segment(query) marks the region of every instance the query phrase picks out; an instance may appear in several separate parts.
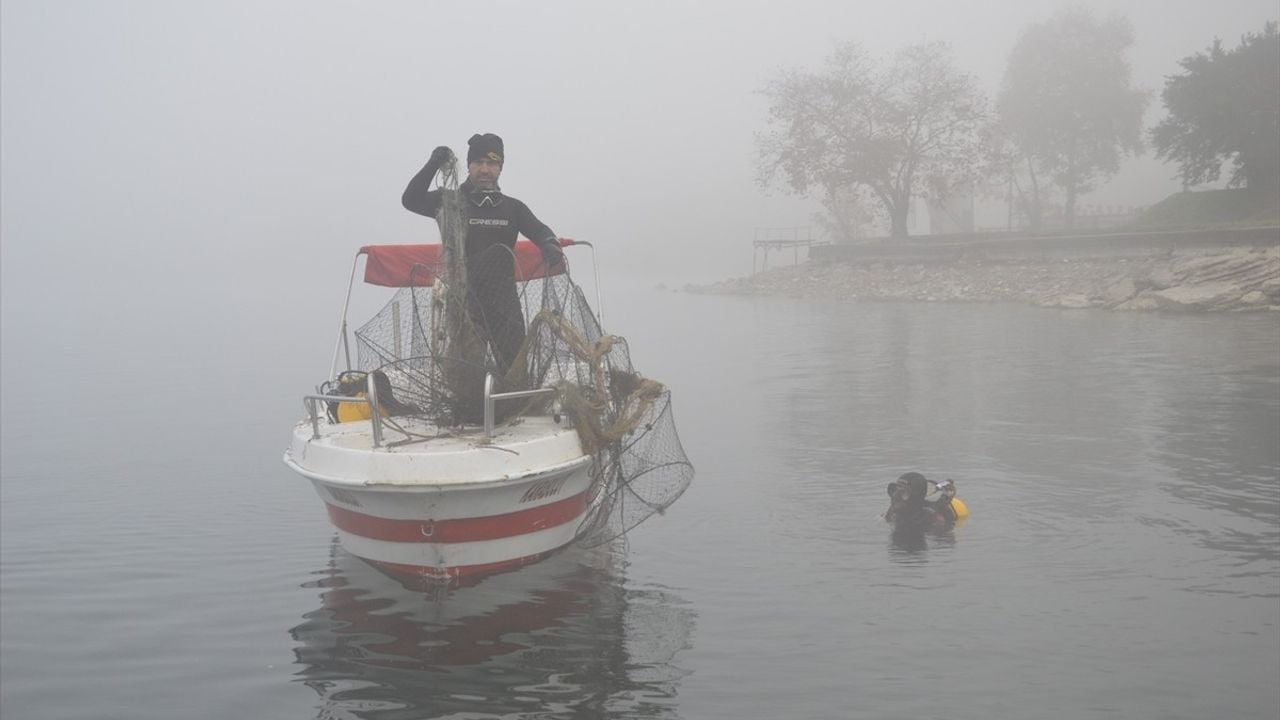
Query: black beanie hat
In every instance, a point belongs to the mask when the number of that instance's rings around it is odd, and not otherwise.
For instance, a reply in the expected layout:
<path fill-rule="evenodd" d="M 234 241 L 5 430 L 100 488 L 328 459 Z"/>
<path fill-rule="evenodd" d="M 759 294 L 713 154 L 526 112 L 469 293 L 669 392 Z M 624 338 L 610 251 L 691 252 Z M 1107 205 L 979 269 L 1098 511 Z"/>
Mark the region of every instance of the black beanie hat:
<path fill-rule="evenodd" d="M 468 164 L 483 157 L 500 163 L 504 162 L 504 151 L 502 138 L 491 133 L 473 135 L 468 141 L 469 147 L 467 158 Z"/>

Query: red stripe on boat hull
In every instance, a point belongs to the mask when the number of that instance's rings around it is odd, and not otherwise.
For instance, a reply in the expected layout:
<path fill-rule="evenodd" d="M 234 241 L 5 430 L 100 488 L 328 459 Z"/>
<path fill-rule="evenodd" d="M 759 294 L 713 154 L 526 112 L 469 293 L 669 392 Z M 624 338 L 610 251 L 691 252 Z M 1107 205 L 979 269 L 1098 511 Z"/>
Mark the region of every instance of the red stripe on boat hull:
<path fill-rule="evenodd" d="M 487 576 L 516 569 L 543 559 L 564 548 L 557 548 L 543 552 L 509 560 L 473 565 L 445 567 L 434 567 L 413 565 L 366 559 L 370 563 L 382 571 L 398 579 L 407 581 L 474 580 Z"/>
<path fill-rule="evenodd" d="M 588 490 L 576 495 L 548 504 L 504 514 L 480 517 L 434 520 L 388 519 L 357 512 L 325 502 L 332 525 L 345 532 L 374 540 L 407 543 L 456 543 L 492 540 L 526 534 L 558 526 L 580 517 L 586 510 Z"/>

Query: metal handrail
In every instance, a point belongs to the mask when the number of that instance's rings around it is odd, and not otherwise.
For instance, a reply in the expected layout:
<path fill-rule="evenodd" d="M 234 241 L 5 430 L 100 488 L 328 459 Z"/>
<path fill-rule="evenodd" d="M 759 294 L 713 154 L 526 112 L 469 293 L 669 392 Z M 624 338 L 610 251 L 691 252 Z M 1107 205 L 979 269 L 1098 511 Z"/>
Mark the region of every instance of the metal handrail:
<path fill-rule="evenodd" d="M 369 373 L 367 380 L 367 397 L 349 396 L 338 396 L 318 394 L 306 395 L 303 399 L 312 425 L 313 433 L 311 440 L 320 438 L 318 413 L 316 406 L 316 402 L 360 402 L 370 405 L 370 418 L 373 440 L 373 447 L 377 448 L 382 447 L 382 429 L 381 414 L 378 409 L 377 391 L 373 379 L 373 373 Z"/>
<path fill-rule="evenodd" d="M 344 351 L 347 369 L 351 369 L 350 347 L 348 343 L 347 322 L 347 316 L 360 256 L 364 254 L 363 251 L 358 251 L 353 261 L 350 279 L 343 306 L 338 336 L 335 346 L 328 377 L 336 377 L 339 351 Z"/>
<path fill-rule="evenodd" d="M 595 254 L 595 248 L 590 242 L 574 240 L 574 245 L 578 245 L 585 246 L 591 250 L 593 275 L 593 282 L 595 289 L 597 302 L 596 309 L 596 318 L 602 330 L 605 326 L 603 310 L 603 306 L 598 271 L 598 267 Z"/>
<path fill-rule="evenodd" d="M 357 402 L 369 405 L 373 447 L 378 448 L 383 447 L 382 424 L 373 372 L 368 374 L 367 381 L 367 393 L 365 397 L 353 396 L 315 394 L 305 395 L 303 399 L 313 431 L 312 439 L 319 439 L 319 413 L 317 407 L 317 402 Z M 556 388 L 543 388 L 502 393 L 493 393 L 494 376 L 487 372 L 484 385 L 484 420 L 482 442 L 488 442 L 492 436 L 494 425 L 495 401 L 524 398 L 555 393 Z"/>
<path fill-rule="evenodd" d="M 484 388 L 484 422 L 482 442 L 488 442 L 492 434 L 494 422 L 494 401 L 499 400 L 525 398 L 557 392 L 555 388 L 541 388 L 537 389 L 494 394 L 492 390 L 494 378 L 491 373 L 486 373 Z"/>

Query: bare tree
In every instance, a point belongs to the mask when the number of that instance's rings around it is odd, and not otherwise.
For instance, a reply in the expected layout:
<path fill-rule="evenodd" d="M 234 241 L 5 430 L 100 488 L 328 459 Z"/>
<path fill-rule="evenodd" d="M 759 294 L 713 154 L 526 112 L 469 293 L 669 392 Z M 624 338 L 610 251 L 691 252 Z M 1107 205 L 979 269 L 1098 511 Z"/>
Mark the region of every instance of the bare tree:
<path fill-rule="evenodd" d="M 1011 52 L 997 106 L 1001 123 L 1018 150 L 1020 175 L 1027 179 L 1033 226 L 1041 211 L 1041 182 L 1049 177 L 1065 194 L 1064 223 L 1068 229 L 1074 226 L 1076 199 L 1118 171 L 1121 155 L 1142 153 L 1142 117 L 1149 99 L 1148 93 L 1133 86 L 1125 53 L 1134 40 L 1130 23 L 1119 15 L 1100 22 L 1088 9 L 1073 7 L 1061 10 L 1047 21 L 1027 26 Z"/>
<path fill-rule="evenodd" d="M 1001 198 L 1007 203 L 1009 210 L 1008 228 L 1027 227 L 1036 230 L 1043 228 L 1047 206 L 1058 199 L 1057 189 L 1038 167 L 1034 159 L 1022 152 L 1015 139 L 998 119 L 988 128 L 986 149 L 992 173 L 980 193 L 989 198 Z"/>
<path fill-rule="evenodd" d="M 891 236 L 906 237 L 909 204 L 913 195 L 944 197 L 958 187 L 970 185 L 983 171 L 980 133 L 987 106 L 972 77 L 954 68 L 946 44 L 930 43 L 906 47 L 885 64 L 875 63 L 856 43 L 840 44 L 820 71 L 785 70 L 761 91 L 770 101 L 770 131 L 758 136 L 761 184 L 769 184 L 781 175 L 791 190 L 802 194 L 818 188 L 825 199 L 866 190 L 890 218 Z"/>

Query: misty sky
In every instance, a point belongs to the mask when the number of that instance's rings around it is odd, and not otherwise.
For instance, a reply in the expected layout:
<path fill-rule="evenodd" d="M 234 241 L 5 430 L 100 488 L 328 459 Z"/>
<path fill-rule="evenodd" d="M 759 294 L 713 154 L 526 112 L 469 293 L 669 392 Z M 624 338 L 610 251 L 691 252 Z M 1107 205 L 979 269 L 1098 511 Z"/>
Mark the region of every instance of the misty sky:
<path fill-rule="evenodd" d="M 2 226 L 5 317 L 24 291 L 106 270 L 160 289 L 183 287 L 183 276 L 269 298 L 272 290 L 241 279 L 246 259 L 276 274 L 315 274 L 332 292 L 357 245 L 434 240 L 434 224 L 399 207 L 402 187 L 438 143 L 463 151 L 471 132 L 497 132 L 506 140 L 507 162 L 502 184 L 560 234 L 593 241 L 607 272 L 644 272 L 656 282 L 724 278 L 750 271 L 752 231 L 758 226 L 809 225 L 815 204 L 756 187 L 754 134 L 765 128 L 765 99 L 756 92 L 781 67 L 818 65 L 838 40 L 856 39 L 878 56 L 919 40 L 949 41 L 958 63 L 994 94 L 1020 28 L 1049 16 L 1060 3 L 1036 0 L 973 3 L 915 0 L 891 2 L 485 2 L 86 2 L 5 0 L 2 5 Z M 1137 36 L 1131 55 L 1136 81 L 1156 93 L 1179 59 L 1222 37 L 1230 47 L 1279 13 L 1276 0 L 1093 0 L 1085 5 L 1130 17 Z M 1178 189 L 1174 168 L 1146 158 L 1083 202 L 1147 205 Z M 1148 127 L 1163 113 L 1156 96 L 1147 114 Z"/>

